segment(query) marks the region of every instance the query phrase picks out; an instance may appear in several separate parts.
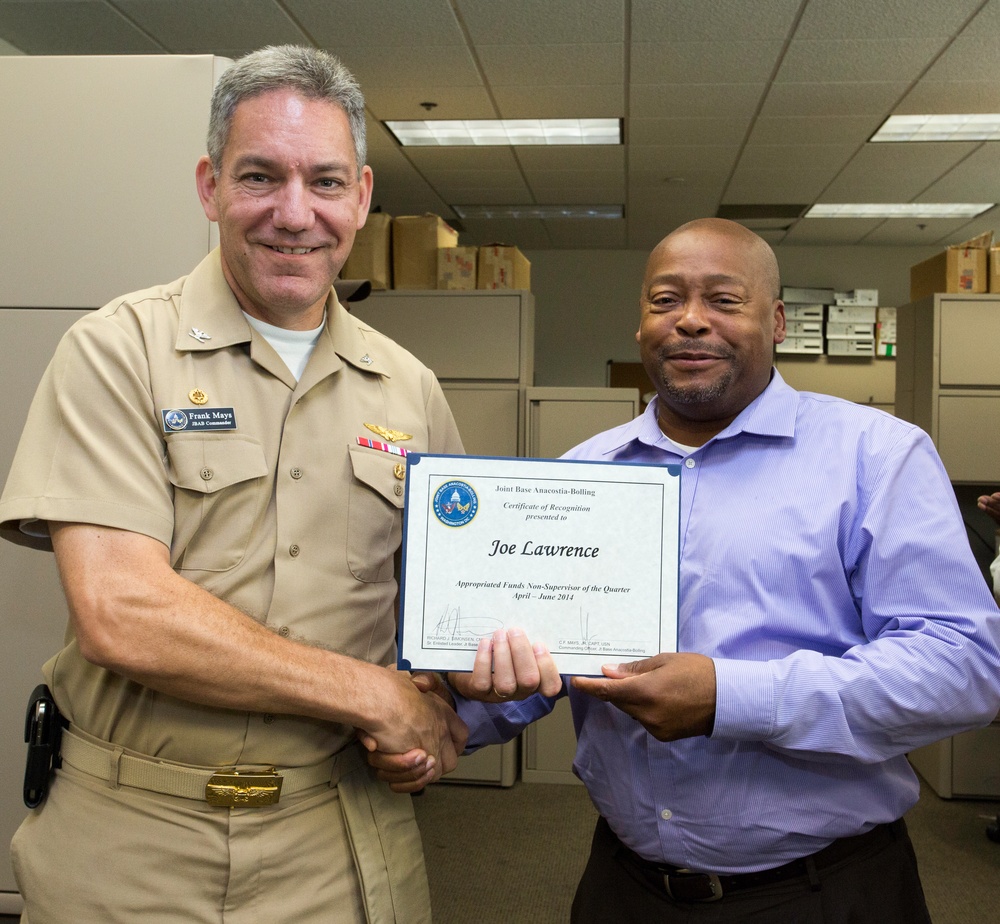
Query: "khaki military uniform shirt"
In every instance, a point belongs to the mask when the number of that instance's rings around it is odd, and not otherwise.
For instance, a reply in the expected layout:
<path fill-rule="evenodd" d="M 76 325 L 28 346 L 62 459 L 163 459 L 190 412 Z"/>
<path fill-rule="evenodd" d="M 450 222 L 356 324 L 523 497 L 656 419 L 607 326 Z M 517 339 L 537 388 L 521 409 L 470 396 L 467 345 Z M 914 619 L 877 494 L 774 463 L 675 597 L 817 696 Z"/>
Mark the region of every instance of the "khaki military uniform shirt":
<path fill-rule="evenodd" d="M 51 549 L 37 520 L 91 523 L 143 533 L 166 544 L 176 572 L 283 634 L 316 642 L 383 666 L 395 661 L 394 555 L 400 543 L 405 459 L 358 443 L 358 436 L 380 439 L 366 423 L 408 434 L 395 444 L 413 451 L 462 452 L 454 421 L 434 375 L 405 350 L 344 311 L 331 291 L 325 328 L 298 383 L 266 340 L 250 328 L 223 276 L 218 252 L 212 253 L 185 279 L 123 297 L 79 321 L 65 337 L 39 386 L 0 505 L 0 530 L 7 539 Z M 44 666 L 60 708 L 76 725 L 95 736 L 148 755 L 205 767 L 255 762 L 298 767 L 320 762 L 354 737 L 350 728 L 303 717 L 255 714 L 204 707 L 159 693 L 84 661 L 70 631 L 67 646 Z"/>

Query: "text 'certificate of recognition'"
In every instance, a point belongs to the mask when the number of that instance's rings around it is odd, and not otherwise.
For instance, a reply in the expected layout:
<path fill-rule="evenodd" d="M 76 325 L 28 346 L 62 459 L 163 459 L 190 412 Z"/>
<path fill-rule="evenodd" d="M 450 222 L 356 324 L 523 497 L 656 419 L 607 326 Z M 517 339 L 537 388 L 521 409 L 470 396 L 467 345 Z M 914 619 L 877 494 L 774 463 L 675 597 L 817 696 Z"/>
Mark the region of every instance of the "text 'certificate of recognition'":
<path fill-rule="evenodd" d="M 479 639 L 502 627 L 521 627 L 533 643 L 545 643 L 561 673 L 599 675 L 603 664 L 636 660 L 676 649 L 680 467 L 595 462 L 473 457 L 410 453 L 408 457 L 398 663 L 402 669 L 471 671 Z"/>

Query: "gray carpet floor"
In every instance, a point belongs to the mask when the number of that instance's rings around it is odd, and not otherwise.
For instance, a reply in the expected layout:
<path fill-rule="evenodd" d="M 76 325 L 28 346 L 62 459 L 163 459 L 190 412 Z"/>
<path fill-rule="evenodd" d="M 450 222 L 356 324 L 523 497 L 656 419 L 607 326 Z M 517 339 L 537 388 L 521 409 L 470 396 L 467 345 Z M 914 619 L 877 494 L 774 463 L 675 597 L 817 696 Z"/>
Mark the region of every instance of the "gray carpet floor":
<path fill-rule="evenodd" d="M 587 857 L 596 814 L 582 786 L 519 782 L 509 789 L 451 784 L 434 785 L 414 802 L 423 837 L 436 924 L 567 924 L 573 894 Z M 906 817 L 917 855 L 928 904 L 934 924 L 995 924 L 1000 921 L 1000 844 L 988 840 L 984 829 L 1000 810 L 1000 802 L 941 799 L 925 785 L 918 804 Z"/>

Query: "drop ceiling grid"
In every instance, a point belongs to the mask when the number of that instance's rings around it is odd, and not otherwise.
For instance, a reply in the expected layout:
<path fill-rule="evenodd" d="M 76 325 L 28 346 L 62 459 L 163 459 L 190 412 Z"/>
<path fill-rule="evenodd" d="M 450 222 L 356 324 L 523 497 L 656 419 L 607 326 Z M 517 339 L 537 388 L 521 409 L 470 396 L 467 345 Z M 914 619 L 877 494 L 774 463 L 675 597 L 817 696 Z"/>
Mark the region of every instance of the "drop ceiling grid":
<path fill-rule="evenodd" d="M 216 0 L 208 4 L 200 0 L 112 0 L 112 4 L 124 13 L 141 28 L 153 35 L 172 53 L 195 54 L 220 54 L 219 49 L 236 50 L 240 54 L 253 50 L 263 44 L 303 43 L 309 38 L 273 0 Z"/>

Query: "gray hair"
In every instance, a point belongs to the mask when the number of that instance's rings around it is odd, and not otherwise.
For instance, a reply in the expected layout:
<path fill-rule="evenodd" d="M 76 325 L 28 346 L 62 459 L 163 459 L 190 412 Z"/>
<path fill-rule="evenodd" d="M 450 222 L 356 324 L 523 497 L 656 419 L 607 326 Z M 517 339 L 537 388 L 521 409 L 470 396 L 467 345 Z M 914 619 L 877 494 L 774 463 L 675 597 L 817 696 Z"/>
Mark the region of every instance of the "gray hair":
<path fill-rule="evenodd" d="M 207 141 L 207 148 L 214 172 L 218 175 L 236 107 L 242 101 L 273 90 L 291 89 L 308 98 L 327 101 L 340 107 L 347 116 L 354 144 L 359 178 L 366 159 L 365 99 L 356 80 L 336 56 L 324 51 L 305 46 L 283 45 L 265 47 L 240 58 L 222 74 L 213 92 Z"/>

